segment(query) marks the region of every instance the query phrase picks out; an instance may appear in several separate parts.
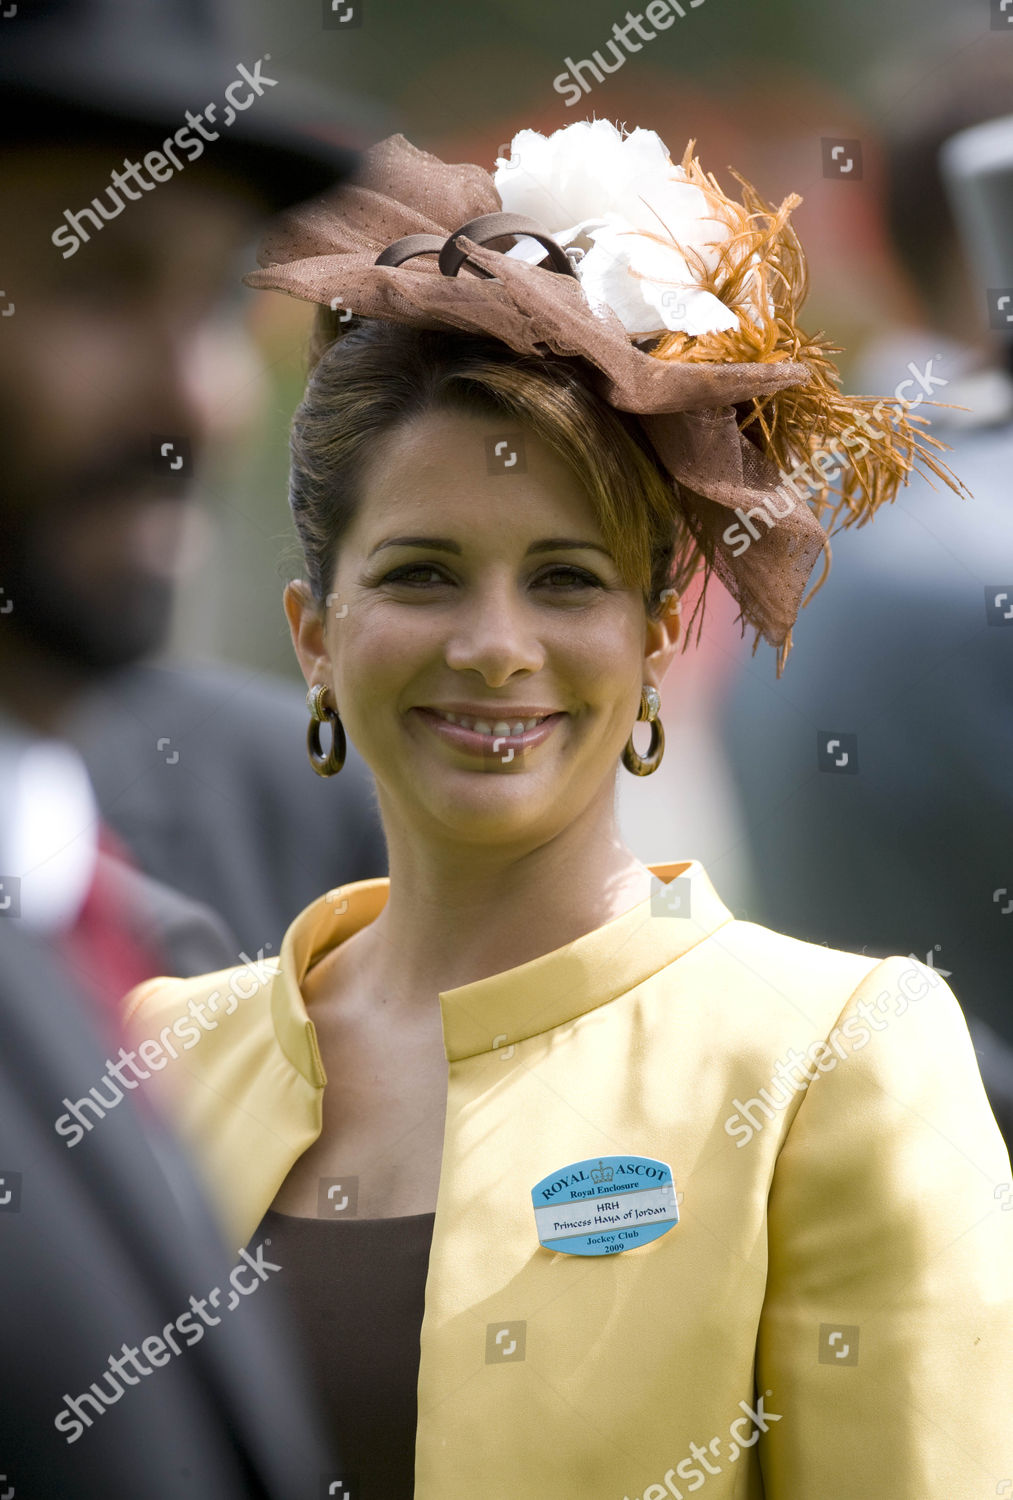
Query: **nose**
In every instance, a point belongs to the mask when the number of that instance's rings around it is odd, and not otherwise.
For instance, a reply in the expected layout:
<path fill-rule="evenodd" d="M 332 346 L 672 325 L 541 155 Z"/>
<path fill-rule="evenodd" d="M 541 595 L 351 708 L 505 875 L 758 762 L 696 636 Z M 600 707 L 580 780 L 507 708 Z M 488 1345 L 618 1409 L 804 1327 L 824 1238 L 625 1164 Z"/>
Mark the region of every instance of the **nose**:
<path fill-rule="evenodd" d="M 497 579 L 487 578 L 468 591 L 453 612 L 453 625 L 446 642 L 445 658 L 449 667 L 456 671 L 476 670 L 489 687 L 501 686 L 517 673 L 536 673 L 545 663 L 545 652 L 532 608 L 520 593 L 515 578 L 501 574 Z"/>

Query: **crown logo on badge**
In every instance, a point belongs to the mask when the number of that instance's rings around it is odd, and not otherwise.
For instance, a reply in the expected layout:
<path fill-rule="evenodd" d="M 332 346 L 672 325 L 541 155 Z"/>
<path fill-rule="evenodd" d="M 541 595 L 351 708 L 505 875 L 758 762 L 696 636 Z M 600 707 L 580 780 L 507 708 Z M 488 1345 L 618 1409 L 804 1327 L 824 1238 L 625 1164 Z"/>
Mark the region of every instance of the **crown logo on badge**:
<path fill-rule="evenodd" d="M 605 1168 L 602 1159 L 599 1159 L 599 1168 L 591 1170 L 590 1176 L 593 1183 L 598 1184 L 611 1181 L 613 1177 L 613 1171 L 611 1167 Z"/>

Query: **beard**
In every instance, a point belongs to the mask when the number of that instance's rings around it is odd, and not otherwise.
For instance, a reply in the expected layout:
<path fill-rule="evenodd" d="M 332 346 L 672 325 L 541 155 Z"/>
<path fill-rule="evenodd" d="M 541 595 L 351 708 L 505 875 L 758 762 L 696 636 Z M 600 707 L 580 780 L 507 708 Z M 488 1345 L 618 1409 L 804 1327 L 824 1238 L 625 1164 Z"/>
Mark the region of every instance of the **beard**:
<path fill-rule="evenodd" d="M 184 490 L 154 483 L 149 452 L 134 446 L 58 485 L 37 479 L 33 487 L 10 467 L 0 497 L 0 650 L 6 634 L 52 656 L 83 679 L 98 679 L 153 653 L 165 643 L 171 626 L 176 579 L 166 561 L 183 520 Z M 149 513 L 159 519 L 158 541 L 139 550 L 137 529 Z M 162 510 L 144 510 L 157 500 Z"/>
<path fill-rule="evenodd" d="M 85 678 L 103 677 L 152 653 L 165 643 L 172 620 L 174 585 L 166 576 L 137 573 L 100 580 L 69 576 L 59 569 L 58 540 L 36 535 L 27 537 L 27 544 L 12 556 L 5 546 L 4 571 L 4 602 L 13 606 L 2 622 L 3 629 L 53 656 Z"/>

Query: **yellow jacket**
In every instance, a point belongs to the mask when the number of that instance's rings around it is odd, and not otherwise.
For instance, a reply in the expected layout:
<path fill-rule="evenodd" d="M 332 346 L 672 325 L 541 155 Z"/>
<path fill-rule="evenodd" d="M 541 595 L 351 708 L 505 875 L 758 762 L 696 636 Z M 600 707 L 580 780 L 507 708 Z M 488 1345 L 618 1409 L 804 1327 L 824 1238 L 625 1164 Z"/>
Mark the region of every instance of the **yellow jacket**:
<path fill-rule="evenodd" d="M 665 888 L 593 932 L 521 966 L 438 995 L 449 1071 L 444 1151 L 421 1334 L 415 1496 L 426 1500 L 677 1500 L 707 1485 L 707 1500 L 982 1500 L 1013 1479 L 1013 1178 L 960 1008 L 945 981 L 918 960 L 842 954 L 733 919 L 697 861 L 651 866 Z M 388 897 L 387 878 L 350 883 L 310 904 L 288 928 L 279 956 L 193 979 L 151 979 L 126 997 L 133 1045 L 165 1086 L 238 1246 L 250 1239 L 292 1165 L 320 1134 L 325 1077 L 299 983 L 313 962 L 378 914 Z M 554 1252 L 539 1244 L 530 1190 L 546 1175 L 580 1160 L 630 1153 L 672 1166 L 681 1222 L 651 1243 L 597 1258 Z"/>

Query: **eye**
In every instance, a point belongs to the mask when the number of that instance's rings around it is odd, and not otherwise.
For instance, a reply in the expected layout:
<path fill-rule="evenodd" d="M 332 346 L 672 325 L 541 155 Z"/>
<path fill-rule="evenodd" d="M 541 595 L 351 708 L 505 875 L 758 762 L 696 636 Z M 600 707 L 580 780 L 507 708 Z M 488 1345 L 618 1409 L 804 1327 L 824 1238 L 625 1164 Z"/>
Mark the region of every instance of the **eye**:
<path fill-rule="evenodd" d="M 440 573 L 438 569 L 432 564 L 415 563 L 402 565 L 384 576 L 380 581 L 384 583 L 391 582 L 409 582 L 418 581 L 409 579 L 408 575 L 414 573 Z"/>
<path fill-rule="evenodd" d="M 548 577 L 561 575 L 568 578 L 577 586 L 590 586 L 600 588 L 604 586 L 597 577 L 583 569 L 574 566 L 562 565 L 547 570 L 543 577 Z"/>
<path fill-rule="evenodd" d="M 554 577 L 562 577 L 569 581 L 570 588 L 562 591 L 570 591 L 578 587 L 589 587 L 604 588 L 601 580 L 586 570 L 570 565 L 559 565 L 545 570 L 540 576 L 539 582 Z M 442 571 L 433 564 L 414 563 L 402 565 L 385 575 L 379 582 L 384 583 L 405 583 L 411 585 L 425 586 L 427 581 L 411 575 L 432 574 L 445 581 Z"/>

